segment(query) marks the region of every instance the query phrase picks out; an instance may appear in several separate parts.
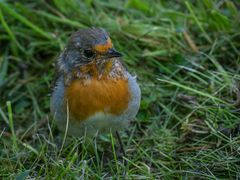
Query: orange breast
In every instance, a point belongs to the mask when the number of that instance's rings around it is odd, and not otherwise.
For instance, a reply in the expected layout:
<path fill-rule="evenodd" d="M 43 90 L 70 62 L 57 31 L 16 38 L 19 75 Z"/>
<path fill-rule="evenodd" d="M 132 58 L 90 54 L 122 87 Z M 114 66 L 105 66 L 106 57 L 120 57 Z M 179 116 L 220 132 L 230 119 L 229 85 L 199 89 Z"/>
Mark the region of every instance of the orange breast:
<path fill-rule="evenodd" d="M 119 79 L 119 80 L 99 79 L 94 78 L 90 80 L 74 80 L 66 90 L 65 97 L 68 103 L 69 108 L 70 116 L 77 120 L 82 121 L 98 112 L 102 112 L 116 115 L 121 113 L 127 108 L 130 98 L 130 94 L 128 88 L 128 81 Z"/>

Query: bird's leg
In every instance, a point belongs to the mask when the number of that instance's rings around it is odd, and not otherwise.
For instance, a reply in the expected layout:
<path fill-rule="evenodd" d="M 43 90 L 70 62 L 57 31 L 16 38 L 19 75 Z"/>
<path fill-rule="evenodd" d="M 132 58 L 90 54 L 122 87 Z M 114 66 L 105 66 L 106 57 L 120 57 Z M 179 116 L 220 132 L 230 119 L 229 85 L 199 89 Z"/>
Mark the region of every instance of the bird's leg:
<path fill-rule="evenodd" d="M 121 139 L 120 135 L 118 131 L 116 131 L 116 135 L 119 143 L 120 144 L 120 148 L 122 152 L 124 157 L 126 157 L 126 155 L 124 147 L 122 142 Z"/>
<path fill-rule="evenodd" d="M 116 131 L 116 135 L 119 143 L 120 145 L 120 147 L 124 157 L 126 157 L 126 155 L 124 147 L 122 142 L 121 139 L 120 135 L 118 131 Z M 122 157 L 123 164 L 126 168 L 128 165 L 128 161 L 127 161 Z M 126 176 L 126 172 L 124 169 L 123 176 L 124 178 Z"/>

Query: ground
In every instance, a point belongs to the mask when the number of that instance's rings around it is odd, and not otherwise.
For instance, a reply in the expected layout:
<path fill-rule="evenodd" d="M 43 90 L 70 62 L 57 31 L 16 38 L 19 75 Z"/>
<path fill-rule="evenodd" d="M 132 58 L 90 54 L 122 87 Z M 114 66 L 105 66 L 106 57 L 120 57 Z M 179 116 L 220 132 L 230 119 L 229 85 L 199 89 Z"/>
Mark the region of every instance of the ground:
<path fill-rule="evenodd" d="M 0 144 L 0 177 L 5 178 L 43 178 L 73 179 L 77 178 L 94 179 L 110 178 L 115 179 L 180 179 L 184 178 L 221 179 L 240 179 L 240 78 L 239 74 L 240 68 L 240 2 L 228 0 L 176 1 L 159 0 L 152 1 L 142 0 L 127 0 L 123 1 L 111 0 L 87 0 L 83 1 L 71 0 L 62 1 L 32 0 L 13 1 L 1 0 L 0 5 Z M 64 47 L 70 34 L 78 29 L 92 26 L 105 28 L 111 35 L 115 48 L 124 54 L 124 63 L 131 72 L 138 75 L 138 79 L 142 92 L 142 99 L 140 111 L 127 130 L 121 133 L 121 137 L 127 156 L 122 155 L 119 144 L 115 137 L 111 135 L 98 138 L 91 141 L 83 138 L 66 137 L 57 130 L 55 122 L 49 113 L 49 102 L 54 74 L 54 62 L 59 53 Z"/>

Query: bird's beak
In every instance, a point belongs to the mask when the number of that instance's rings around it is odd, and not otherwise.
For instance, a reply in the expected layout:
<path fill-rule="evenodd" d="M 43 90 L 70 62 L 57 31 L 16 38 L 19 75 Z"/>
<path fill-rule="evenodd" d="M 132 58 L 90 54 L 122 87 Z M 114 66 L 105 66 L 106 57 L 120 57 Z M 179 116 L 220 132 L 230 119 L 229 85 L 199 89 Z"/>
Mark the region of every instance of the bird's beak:
<path fill-rule="evenodd" d="M 123 55 L 119 52 L 112 48 L 108 50 L 105 56 L 108 58 L 118 57 L 122 57 Z"/>

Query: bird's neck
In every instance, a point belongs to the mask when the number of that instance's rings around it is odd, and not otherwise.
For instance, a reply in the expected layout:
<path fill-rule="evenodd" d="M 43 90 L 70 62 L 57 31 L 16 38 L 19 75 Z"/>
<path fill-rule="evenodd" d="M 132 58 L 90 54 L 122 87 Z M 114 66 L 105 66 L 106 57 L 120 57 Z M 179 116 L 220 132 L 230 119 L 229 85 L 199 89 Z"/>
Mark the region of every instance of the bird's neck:
<path fill-rule="evenodd" d="M 85 65 L 79 68 L 79 73 L 83 75 L 87 75 L 91 77 L 92 78 L 107 77 L 111 70 L 112 70 L 113 62 L 111 61 L 102 62 L 101 64 L 101 62 L 99 63 L 95 61 L 96 62 L 91 63 L 87 65 Z"/>
<path fill-rule="evenodd" d="M 112 59 L 114 60 L 110 60 L 103 62 L 93 62 L 89 64 L 75 68 L 74 69 L 70 75 L 72 78 L 77 79 L 86 79 L 93 78 L 95 79 L 118 78 L 122 76 L 123 76 L 125 70 L 120 61 L 116 59 Z"/>

